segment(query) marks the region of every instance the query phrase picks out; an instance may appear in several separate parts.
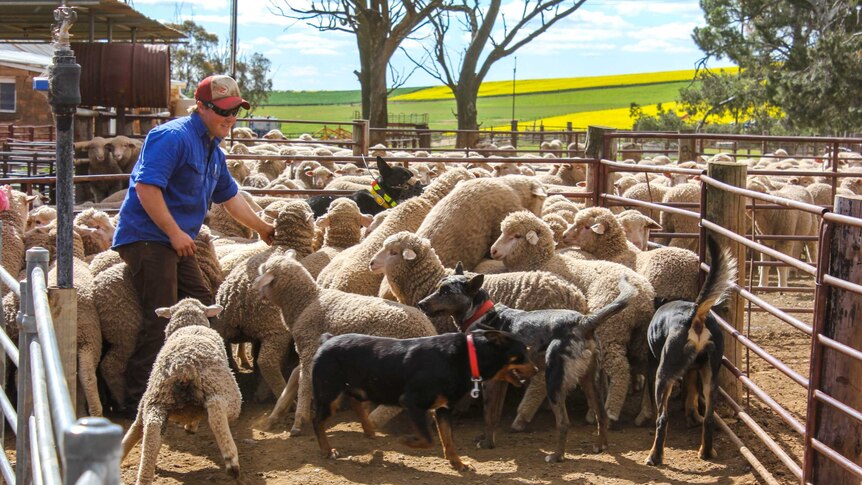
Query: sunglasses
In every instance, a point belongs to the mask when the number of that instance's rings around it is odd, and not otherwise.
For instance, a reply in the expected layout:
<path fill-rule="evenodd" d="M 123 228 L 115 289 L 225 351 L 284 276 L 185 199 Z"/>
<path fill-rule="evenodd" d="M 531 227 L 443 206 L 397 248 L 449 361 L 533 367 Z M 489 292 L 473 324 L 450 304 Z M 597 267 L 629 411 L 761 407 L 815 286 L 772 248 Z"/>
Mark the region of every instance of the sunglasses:
<path fill-rule="evenodd" d="M 241 106 L 228 110 L 223 109 L 216 106 L 211 102 L 204 102 L 204 105 L 210 109 L 217 114 L 223 117 L 236 117 L 241 109 Z"/>

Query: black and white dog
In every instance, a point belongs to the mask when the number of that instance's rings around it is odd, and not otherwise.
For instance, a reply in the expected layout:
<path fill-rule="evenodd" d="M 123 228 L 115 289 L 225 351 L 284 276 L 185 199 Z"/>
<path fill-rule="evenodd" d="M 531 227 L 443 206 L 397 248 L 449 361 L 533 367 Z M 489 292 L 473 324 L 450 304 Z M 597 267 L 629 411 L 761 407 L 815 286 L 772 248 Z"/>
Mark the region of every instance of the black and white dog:
<path fill-rule="evenodd" d="M 737 263 L 728 250 L 722 250 L 714 239 L 708 237 L 707 244 L 711 260 L 711 266 L 704 285 L 695 302 L 675 301 L 662 305 L 653 316 L 648 331 L 648 341 L 650 350 L 648 378 L 654 393 L 651 397 L 658 406 L 655 441 L 646 464 L 655 466 L 663 463 L 663 451 L 668 422 L 667 405 L 674 383 L 683 377 L 686 389 L 685 408 L 686 418 L 689 424 L 702 423 L 702 435 L 699 455 L 701 459 L 713 458 L 713 418 L 718 376 L 723 354 L 723 336 L 716 320 L 710 312 L 713 306 L 722 302 L 736 278 Z M 699 412 L 698 376 L 703 389 L 705 411 L 702 417 Z"/>
<path fill-rule="evenodd" d="M 592 314 L 585 315 L 573 310 L 548 310 L 522 311 L 491 302 L 488 294 L 482 287 L 484 275 L 465 276 L 459 263 L 455 274 L 443 278 L 434 292 L 418 303 L 418 307 L 430 317 L 452 315 L 463 331 L 479 324 L 514 334 L 527 344 L 531 360 L 538 365 L 544 364 L 547 394 L 555 415 L 558 434 L 556 451 L 545 458 L 549 462 L 561 461 L 564 457 L 569 420 L 566 408 L 566 397 L 577 385 L 582 388 L 592 409 L 597 410 L 598 436 L 593 450 L 598 453 L 607 446 L 608 419 L 604 406 L 603 388 L 595 386 L 600 347 L 594 336 L 595 329 L 609 318 L 624 309 L 635 292 L 634 288 L 624 277 L 619 284 L 620 294 L 612 303 Z M 486 388 L 486 427 L 485 440 L 493 443 L 493 434 L 500 417 L 502 398 L 490 399 Z"/>
<path fill-rule="evenodd" d="M 399 203 L 412 197 L 419 195 L 423 192 L 424 187 L 409 169 L 398 166 L 391 166 L 382 158 L 378 156 L 375 161 L 380 175 L 367 190 L 358 190 L 347 196 L 319 195 L 311 197 L 307 200 L 316 218 L 323 216 L 333 200 L 339 197 L 346 197 L 355 201 L 359 207 L 361 213 L 373 215 L 395 206 Z"/>

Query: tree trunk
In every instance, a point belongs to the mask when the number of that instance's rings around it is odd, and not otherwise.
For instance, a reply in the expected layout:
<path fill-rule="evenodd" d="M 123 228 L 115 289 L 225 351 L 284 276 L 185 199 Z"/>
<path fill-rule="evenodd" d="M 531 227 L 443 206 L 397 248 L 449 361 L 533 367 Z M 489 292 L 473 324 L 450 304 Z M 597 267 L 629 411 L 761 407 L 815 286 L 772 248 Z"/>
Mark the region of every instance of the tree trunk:
<path fill-rule="evenodd" d="M 458 126 L 458 130 L 474 130 L 478 130 L 476 101 L 478 93 L 478 83 L 475 82 L 475 76 L 471 79 L 465 79 L 463 72 L 459 83 L 453 91 L 456 99 L 456 103 Z M 459 131 L 456 140 L 456 147 L 461 148 L 469 147 L 472 148 L 476 147 L 479 139 L 479 133 L 466 133 Z"/>
<path fill-rule="evenodd" d="M 387 101 L 388 97 L 387 88 L 387 70 L 388 60 L 377 59 L 371 63 L 371 72 L 369 72 L 369 111 L 368 118 L 370 128 L 386 128 L 388 125 L 388 116 Z M 385 143 L 386 134 L 378 131 L 372 131 L 370 134 L 370 144 Z"/>

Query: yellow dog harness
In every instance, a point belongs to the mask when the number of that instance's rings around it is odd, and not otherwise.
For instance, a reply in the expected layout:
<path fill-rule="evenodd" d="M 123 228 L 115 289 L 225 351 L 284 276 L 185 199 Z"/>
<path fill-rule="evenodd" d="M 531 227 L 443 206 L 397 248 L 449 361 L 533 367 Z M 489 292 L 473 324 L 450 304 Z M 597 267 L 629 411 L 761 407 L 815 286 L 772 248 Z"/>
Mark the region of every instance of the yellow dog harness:
<path fill-rule="evenodd" d="M 379 184 L 376 178 L 371 184 L 371 189 L 370 191 L 376 202 L 383 207 L 387 209 L 397 206 L 397 202 L 393 199 L 387 194 L 385 192 Z"/>

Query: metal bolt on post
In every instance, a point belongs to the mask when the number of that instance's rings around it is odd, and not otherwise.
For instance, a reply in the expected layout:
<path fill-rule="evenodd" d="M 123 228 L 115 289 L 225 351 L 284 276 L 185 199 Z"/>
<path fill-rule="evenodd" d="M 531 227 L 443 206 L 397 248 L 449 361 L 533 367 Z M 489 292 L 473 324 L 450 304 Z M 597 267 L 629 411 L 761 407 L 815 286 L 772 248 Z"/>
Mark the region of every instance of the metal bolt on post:
<path fill-rule="evenodd" d="M 98 476 L 98 483 L 111 484 L 120 484 L 120 470 L 122 427 L 102 417 L 86 417 L 80 419 L 64 433 L 64 443 L 65 465 L 63 483 L 75 483 L 85 474 Z"/>

